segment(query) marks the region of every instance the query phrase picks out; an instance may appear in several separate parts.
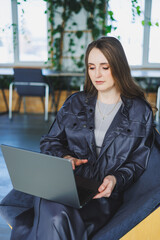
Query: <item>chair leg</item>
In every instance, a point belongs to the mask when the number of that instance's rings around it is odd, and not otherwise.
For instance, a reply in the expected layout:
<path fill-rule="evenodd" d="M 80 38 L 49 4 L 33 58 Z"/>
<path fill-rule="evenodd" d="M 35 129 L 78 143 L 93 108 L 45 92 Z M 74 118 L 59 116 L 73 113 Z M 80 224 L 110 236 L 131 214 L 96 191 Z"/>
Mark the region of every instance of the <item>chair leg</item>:
<path fill-rule="evenodd" d="M 9 88 L 9 119 L 12 119 L 12 99 L 13 87 L 13 83 L 10 83 Z"/>
<path fill-rule="evenodd" d="M 22 97 L 20 96 L 18 96 L 18 100 L 17 98 L 14 111 L 16 112 L 20 112 L 21 103 L 22 101 Z"/>
<path fill-rule="evenodd" d="M 21 103 L 22 101 L 22 97 L 20 96 L 18 100 L 18 107 L 17 111 L 20 112 Z"/>
<path fill-rule="evenodd" d="M 42 97 L 40 97 L 42 104 L 44 112 L 45 110 L 44 98 Z"/>
<path fill-rule="evenodd" d="M 23 99 L 23 103 L 24 113 L 26 113 L 26 99 L 24 95 Z"/>
<path fill-rule="evenodd" d="M 7 112 L 9 109 L 8 110 L 8 105 L 5 93 L 3 88 L 1 89 L 3 97 L 5 104 Z"/>
<path fill-rule="evenodd" d="M 48 108 L 49 94 L 49 87 L 46 83 L 45 88 L 45 121 L 48 121 Z"/>
<path fill-rule="evenodd" d="M 156 122 L 159 123 L 160 119 L 160 115 L 159 117 L 160 113 L 160 86 L 158 87 L 157 96 L 157 108 L 158 110 L 156 114 Z"/>

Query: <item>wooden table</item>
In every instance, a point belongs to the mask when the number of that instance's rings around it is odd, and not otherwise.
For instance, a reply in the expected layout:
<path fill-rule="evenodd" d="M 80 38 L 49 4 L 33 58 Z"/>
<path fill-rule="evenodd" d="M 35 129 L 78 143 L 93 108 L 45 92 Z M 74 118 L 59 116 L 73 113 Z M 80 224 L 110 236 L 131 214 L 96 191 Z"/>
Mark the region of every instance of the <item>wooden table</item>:
<path fill-rule="evenodd" d="M 133 77 L 138 78 L 160 78 L 160 70 L 149 70 L 151 69 L 144 70 L 140 70 L 136 69 L 138 70 L 131 70 L 131 73 Z"/>
<path fill-rule="evenodd" d="M 140 78 L 160 78 L 160 70 L 149 70 L 151 69 L 143 70 L 138 69 L 136 70 L 131 70 L 131 73 L 133 77 Z M 85 74 L 81 72 L 58 72 L 51 69 L 42 69 L 42 74 L 45 76 L 64 76 L 73 77 L 73 76 L 77 77 L 81 77 L 85 76 Z M 0 68 L 0 75 L 9 75 L 13 76 L 14 73 L 13 68 Z"/>

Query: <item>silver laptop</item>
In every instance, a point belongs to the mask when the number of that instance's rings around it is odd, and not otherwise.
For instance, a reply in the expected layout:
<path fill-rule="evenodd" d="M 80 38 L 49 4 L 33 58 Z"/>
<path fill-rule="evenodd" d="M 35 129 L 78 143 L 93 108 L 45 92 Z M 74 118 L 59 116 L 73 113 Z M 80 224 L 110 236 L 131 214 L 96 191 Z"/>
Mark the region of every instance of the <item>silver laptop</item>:
<path fill-rule="evenodd" d="M 96 181 L 87 179 L 77 176 L 75 176 L 72 167 L 71 161 L 67 159 L 52 156 L 36 152 L 26 150 L 6 145 L 1 145 L 1 148 L 6 164 L 14 189 L 36 196 L 49 200 L 64 204 L 72 207 L 79 208 L 83 206 L 97 194 L 100 183 Z"/>

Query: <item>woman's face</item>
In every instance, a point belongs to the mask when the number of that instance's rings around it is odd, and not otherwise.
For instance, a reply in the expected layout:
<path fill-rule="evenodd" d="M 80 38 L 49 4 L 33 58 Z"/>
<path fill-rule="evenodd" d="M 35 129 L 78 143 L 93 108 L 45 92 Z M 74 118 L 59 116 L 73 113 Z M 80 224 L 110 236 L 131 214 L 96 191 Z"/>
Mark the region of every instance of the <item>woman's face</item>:
<path fill-rule="evenodd" d="M 103 54 L 98 48 L 93 48 L 90 52 L 88 58 L 88 73 L 93 85 L 94 85 L 97 90 L 101 92 L 108 92 L 115 89 L 115 82 L 111 73 L 110 67 L 108 61 Z"/>

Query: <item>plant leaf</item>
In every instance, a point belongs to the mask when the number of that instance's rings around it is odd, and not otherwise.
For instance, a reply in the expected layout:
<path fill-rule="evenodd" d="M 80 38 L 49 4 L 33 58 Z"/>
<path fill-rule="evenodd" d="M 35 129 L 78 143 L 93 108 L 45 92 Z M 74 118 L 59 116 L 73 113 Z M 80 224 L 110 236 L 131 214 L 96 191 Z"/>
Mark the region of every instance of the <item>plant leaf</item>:
<path fill-rule="evenodd" d="M 83 34 L 83 31 L 78 31 L 77 30 L 76 35 L 79 40 L 82 36 Z"/>

